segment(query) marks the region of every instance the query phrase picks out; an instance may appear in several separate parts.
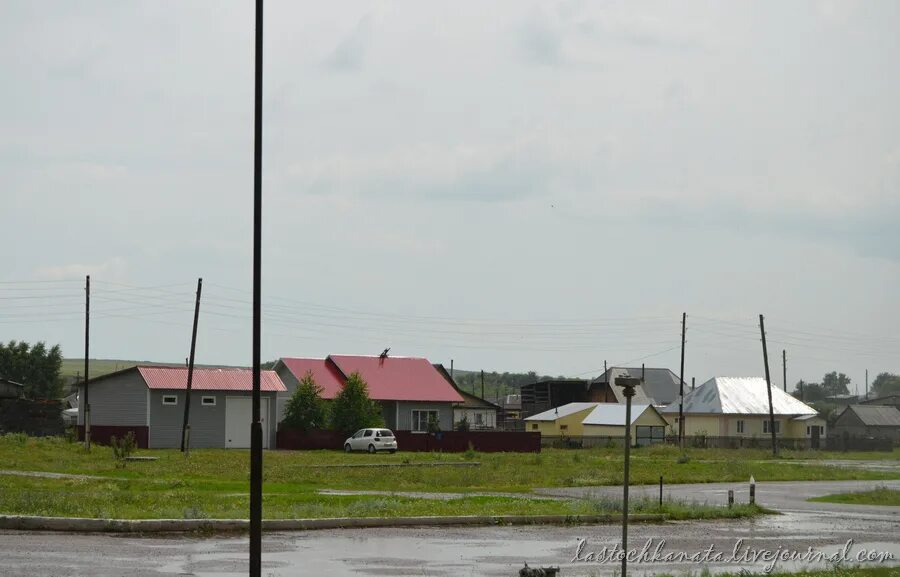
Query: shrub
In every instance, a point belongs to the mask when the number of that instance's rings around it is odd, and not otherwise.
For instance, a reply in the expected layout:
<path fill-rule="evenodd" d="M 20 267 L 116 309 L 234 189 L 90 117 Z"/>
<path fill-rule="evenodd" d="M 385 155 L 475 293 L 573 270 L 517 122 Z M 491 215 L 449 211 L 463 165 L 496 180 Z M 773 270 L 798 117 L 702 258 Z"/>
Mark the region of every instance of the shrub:
<path fill-rule="evenodd" d="M 463 418 L 455 424 L 455 430 L 461 432 L 466 432 L 470 430 L 470 425 L 468 421 L 467 416 L 463 416 Z"/>
<path fill-rule="evenodd" d="M 367 384 L 357 371 L 349 376 L 342 389 L 332 402 L 332 428 L 345 433 L 350 434 L 362 428 L 383 426 L 383 421 L 379 404 L 369 398 Z"/>
<path fill-rule="evenodd" d="M 286 405 L 283 423 L 289 428 L 304 431 L 315 429 L 324 429 L 327 425 L 327 417 L 328 409 L 327 402 L 321 397 L 322 389 L 315 381 L 310 370 L 302 378 Z"/>
<path fill-rule="evenodd" d="M 470 460 L 474 459 L 477 455 L 477 453 L 471 441 L 470 441 L 466 450 L 463 455 L 465 460 Z"/>
<path fill-rule="evenodd" d="M 110 440 L 113 456 L 116 462 L 117 467 L 125 467 L 128 457 L 136 450 L 136 441 L 133 431 L 128 431 L 126 435 L 120 439 L 114 436 Z"/>

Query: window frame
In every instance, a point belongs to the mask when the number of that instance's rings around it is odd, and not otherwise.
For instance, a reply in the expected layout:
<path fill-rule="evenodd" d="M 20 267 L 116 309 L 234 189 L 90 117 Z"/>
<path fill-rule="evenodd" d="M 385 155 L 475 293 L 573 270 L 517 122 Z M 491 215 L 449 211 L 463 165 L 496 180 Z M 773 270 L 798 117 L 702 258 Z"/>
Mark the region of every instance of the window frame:
<path fill-rule="evenodd" d="M 410 419 L 411 431 L 416 432 L 428 432 L 428 424 L 431 414 L 435 415 L 435 419 L 440 426 L 440 411 L 435 409 L 411 409 L 411 415 Z M 422 415 L 425 414 L 424 420 L 422 420 Z"/>
<path fill-rule="evenodd" d="M 178 402 L 178 395 L 170 395 L 164 394 L 161 398 L 162 405 L 171 406 L 177 406 Z"/>
<path fill-rule="evenodd" d="M 202 396 L 201 399 L 201 406 L 209 406 L 209 407 L 218 405 L 217 404 L 216 398 L 213 394 L 213 396 Z M 206 401 L 211 399 L 213 401 L 210 403 Z"/>
<path fill-rule="evenodd" d="M 736 420 L 736 432 L 739 434 L 744 434 L 745 432 L 745 422 L 743 419 L 740 419 Z"/>

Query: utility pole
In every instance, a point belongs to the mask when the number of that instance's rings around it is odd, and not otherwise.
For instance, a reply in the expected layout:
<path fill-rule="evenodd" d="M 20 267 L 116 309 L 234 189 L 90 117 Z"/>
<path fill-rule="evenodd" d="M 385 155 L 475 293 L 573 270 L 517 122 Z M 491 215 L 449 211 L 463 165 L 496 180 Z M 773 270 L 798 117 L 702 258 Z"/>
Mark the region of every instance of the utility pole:
<path fill-rule="evenodd" d="M 783 389 L 786 394 L 787 390 L 787 386 L 786 367 L 786 351 L 787 350 L 783 349 Z"/>
<path fill-rule="evenodd" d="M 454 380 L 455 383 L 454 374 L 454 361 L 455 360 L 451 359 L 451 367 L 450 372 L 451 380 Z"/>
<path fill-rule="evenodd" d="M 769 427 L 771 434 L 773 455 L 777 455 L 777 446 L 774 415 L 772 400 L 771 384 L 767 352 L 766 337 L 764 327 L 764 318 L 761 313 L 759 316 L 763 350 L 767 387 L 769 410 Z"/>
<path fill-rule="evenodd" d="M 261 290 L 262 198 L 262 116 L 263 94 L 263 0 L 256 0 L 255 21 L 254 151 L 254 215 L 253 246 L 252 367 L 252 413 L 251 436 L 250 481 L 249 577 L 261 577 L 262 499 L 263 462 L 262 441 L 262 426 L 260 421 L 261 387 Z"/>
<path fill-rule="evenodd" d="M 199 278 L 197 288 L 190 352 L 188 363 L 187 384 L 184 417 L 181 445 L 181 451 L 186 454 L 189 454 L 190 434 L 190 423 L 189 421 L 192 385 L 198 322 L 202 284 L 202 278 Z"/>
<path fill-rule="evenodd" d="M 681 359 L 679 380 L 680 382 L 679 405 L 679 445 L 682 451 L 684 450 L 684 443 L 685 425 L 683 408 L 684 392 L 684 367 L 685 347 L 686 325 L 686 312 L 683 314 L 682 327 Z"/>
<path fill-rule="evenodd" d="M 86 275 L 85 296 L 85 337 L 84 370 L 84 432 L 85 448 L 89 450 L 91 447 L 91 420 L 89 398 L 89 387 L 88 383 L 89 375 L 89 332 L 90 310 L 90 275 Z"/>
<path fill-rule="evenodd" d="M 868 399 L 868 369 L 866 369 L 865 372 L 865 398 Z"/>
<path fill-rule="evenodd" d="M 694 391 L 695 385 L 695 377 L 692 377 L 691 387 L 691 391 Z"/>
<path fill-rule="evenodd" d="M 485 392 L 484 381 L 484 371 L 482 370 L 480 371 L 481 383 L 481 398 L 484 399 Z"/>

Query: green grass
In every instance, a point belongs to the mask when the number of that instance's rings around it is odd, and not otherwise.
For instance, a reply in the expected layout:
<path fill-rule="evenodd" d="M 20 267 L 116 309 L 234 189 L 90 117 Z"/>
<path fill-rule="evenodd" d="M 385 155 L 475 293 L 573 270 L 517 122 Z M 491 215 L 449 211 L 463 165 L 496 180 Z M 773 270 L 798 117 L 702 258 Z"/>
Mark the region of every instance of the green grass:
<path fill-rule="evenodd" d="M 885 487 L 879 487 L 873 490 L 862 492 L 855 492 L 834 494 L 808 499 L 811 501 L 850 504 L 900 506 L 900 490 L 892 489 Z"/>
<path fill-rule="evenodd" d="M 618 485 L 622 477 L 622 454 L 613 448 L 575 451 L 550 449 L 538 454 L 484 454 L 400 453 L 392 455 L 345 454 L 337 451 L 266 451 L 264 458 L 264 502 L 266 518 L 302 518 L 354 516 L 563 514 L 568 515 L 604 513 L 616 510 L 616 501 L 591 500 L 563 501 L 471 494 L 483 492 L 526 493 L 537 487 Z M 54 479 L 0 475 L 0 513 L 129 518 L 246 518 L 249 455 L 247 450 L 193 450 L 189 459 L 176 450 L 139 450 L 136 454 L 158 457 L 157 461 L 129 462 L 126 468 L 117 468 L 110 448 L 96 445 L 89 451 L 62 438 L 31 438 L 21 435 L 0 435 L 0 469 L 92 475 L 102 479 Z M 633 484 L 657 484 L 661 473 L 666 483 L 742 481 L 753 475 L 758 481 L 834 479 L 897 479 L 899 474 L 801 464 L 794 456 L 773 461 L 764 451 L 730 451 L 688 450 L 688 462 L 678 463 L 680 452 L 672 447 L 652 447 L 632 452 L 631 477 Z M 698 518 L 752 515 L 760 511 L 737 507 L 731 510 L 694 503 L 667 503 L 662 512 L 672 518 Z M 467 494 L 461 499 L 444 500 L 372 495 L 320 495 L 322 489 L 443 492 Z M 476 467 L 317 468 L 312 465 L 370 463 L 374 464 L 459 463 L 479 461 Z M 634 512 L 659 512 L 655 503 L 634 502 Z"/>
<path fill-rule="evenodd" d="M 163 518 L 246 518 L 249 507 L 247 483 L 218 483 L 203 481 L 184 481 L 57 479 L 34 478 L 0 475 L 0 510 L 3 514 L 140 519 Z M 473 515 L 571 515 L 611 514 L 621 512 L 621 505 L 613 500 L 553 500 L 520 498 L 504 496 L 470 496 L 449 500 L 437 500 L 386 495 L 322 495 L 301 486 L 269 483 L 264 486 L 264 516 L 269 519 Z M 661 509 L 656 502 L 636 501 L 630 508 L 631 512 L 663 514 L 672 519 L 750 517 L 766 512 L 761 508 L 747 505 L 736 506 L 730 509 L 699 503 L 666 501 Z"/>

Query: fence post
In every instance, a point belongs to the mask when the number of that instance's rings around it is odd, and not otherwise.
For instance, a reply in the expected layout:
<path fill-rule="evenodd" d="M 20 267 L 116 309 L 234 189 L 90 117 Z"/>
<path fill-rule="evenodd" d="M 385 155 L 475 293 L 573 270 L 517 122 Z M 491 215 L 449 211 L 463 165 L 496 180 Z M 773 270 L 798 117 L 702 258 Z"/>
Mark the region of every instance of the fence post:
<path fill-rule="evenodd" d="M 734 491 L 732 490 L 728 490 L 728 507 L 730 508 L 733 506 L 734 502 Z"/>
<path fill-rule="evenodd" d="M 659 481 L 659 508 L 662 509 L 663 503 L 663 476 L 660 476 Z"/>
<path fill-rule="evenodd" d="M 749 501 L 751 505 L 755 504 L 755 480 L 753 476 L 751 476 L 750 480 L 749 497 Z"/>

